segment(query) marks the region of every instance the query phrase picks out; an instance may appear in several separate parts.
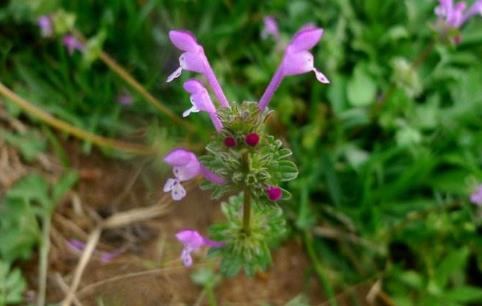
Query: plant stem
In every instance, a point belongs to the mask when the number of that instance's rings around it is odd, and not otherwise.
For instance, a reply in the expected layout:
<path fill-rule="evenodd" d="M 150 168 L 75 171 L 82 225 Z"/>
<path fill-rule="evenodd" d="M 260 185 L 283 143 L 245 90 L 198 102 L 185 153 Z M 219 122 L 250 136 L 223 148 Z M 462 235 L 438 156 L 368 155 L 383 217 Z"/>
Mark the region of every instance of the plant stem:
<path fill-rule="evenodd" d="M 18 95 L 12 91 L 0 82 L 0 95 L 3 95 L 23 110 L 30 115 L 51 126 L 68 134 L 70 134 L 82 140 L 90 142 L 99 146 L 112 148 L 132 154 L 143 155 L 150 155 L 155 154 L 155 149 L 139 144 L 125 142 L 97 135 L 73 126 L 66 122 L 54 117 L 49 113 L 44 111 Z"/>
<path fill-rule="evenodd" d="M 214 289 L 212 285 L 208 286 L 207 286 L 205 290 L 206 290 L 206 293 L 209 305 L 212 306 L 216 306 L 218 305 L 216 299 L 214 292 Z"/>
<path fill-rule="evenodd" d="M 246 234 L 250 234 L 250 227 L 251 207 L 251 195 L 248 188 L 244 188 L 243 207 L 243 230 Z"/>

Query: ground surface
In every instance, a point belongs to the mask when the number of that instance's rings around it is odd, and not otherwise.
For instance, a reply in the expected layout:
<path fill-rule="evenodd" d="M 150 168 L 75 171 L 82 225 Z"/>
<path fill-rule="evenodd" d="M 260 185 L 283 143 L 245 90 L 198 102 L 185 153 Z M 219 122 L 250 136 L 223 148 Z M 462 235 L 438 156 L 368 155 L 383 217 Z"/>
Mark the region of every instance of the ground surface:
<path fill-rule="evenodd" d="M 202 305 L 207 303 L 201 287 L 192 283 L 190 276 L 193 270 L 182 267 L 178 259 L 181 247 L 174 237 L 174 232 L 187 227 L 206 232 L 207 226 L 219 217 L 218 203 L 211 201 L 208 194 L 195 188 L 185 200 L 177 204 L 160 203 L 162 180 L 150 169 L 150 163 L 144 160 L 130 161 L 114 161 L 95 154 L 91 157 L 80 154 L 72 147 L 70 157 L 72 165 L 80 174 L 80 180 L 73 191 L 55 213 L 53 225 L 48 294 L 50 301 L 58 301 L 65 297 L 58 280 L 60 275 L 69 284 L 82 252 L 67 247 L 67 241 L 74 239 L 86 241 L 98 218 L 105 218 L 130 209 L 155 205 L 170 205 L 170 209 L 164 216 L 119 228 L 104 231 L 94 253 L 82 277 L 77 296 L 82 305 L 96 305 L 102 301 L 106 305 Z M 265 303 L 281 305 L 302 293 L 306 293 L 315 305 L 323 301 L 318 285 L 314 277 L 309 277 L 309 262 L 304 253 L 301 243 L 291 240 L 274 253 L 274 265 L 270 271 L 249 279 L 242 275 L 222 281 L 215 291 L 218 302 L 224 305 L 259 305 Z M 120 251 L 120 255 L 104 264 L 100 257 L 104 251 Z M 194 268 L 209 265 L 216 269 L 215 263 L 206 263 L 201 253 L 195 260 Z M 31 280 L 34 286 L 36 277 L 33 268 Z M 31 267 L 35 266 L 35 259 Z"/>

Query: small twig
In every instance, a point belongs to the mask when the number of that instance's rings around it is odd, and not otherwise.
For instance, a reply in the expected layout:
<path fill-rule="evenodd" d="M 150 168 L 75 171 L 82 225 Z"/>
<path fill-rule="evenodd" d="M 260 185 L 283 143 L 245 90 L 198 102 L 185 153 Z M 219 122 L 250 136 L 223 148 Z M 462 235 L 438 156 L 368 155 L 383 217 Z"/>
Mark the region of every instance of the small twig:
<path fill-rule="evenodd" d="M 98 226 L 91 234 L 84 250 L 78 265 L 77 265 L 71 285 L 68 290 L 66 296 L 60 305 L 64 306 L 70 306 L 75 296 L 78 287 L 84 271 L 93 253 L 101 234 L 102 229 Z"/>
<path fill-rule="evenodd" d="M 123 275 L 119 275 L 96 282 L 88 285 L 79 290 L 77 295 L 81 298 L 93 290 L 106 284 L 120 281 L 132 278 L 140 277 L 149 275 L 177 271 L 175 270 L 185 269 L 185 267 L 181 265 L 178 266 L 170 267 L 153 269 L 144 271 L 128 273 Z M 179 259 L 177 259 L 165 264 L 170 264 L 174 262 L 179 262 Z M 206 266 L 209 264 L 202 264 L 202 263 L 197 266 Z"/>
<path fill-rule="evenodd" d="M 68 291 L 68 287 L 67 285 L 60 274 L 59 273 L 55 273 L 55 279 L 57 283 L 60 288 L 64 293 L 65 295 Z M 77 306 L 83 306 L 76 296 L 74 296 L 73 301 L 73 303 Z"/>
<path fill-rule="evenodd" d="M 158 217 L 165 214 L 169 211 L 170 207 L 167 205 L 159 206 L 155 206 L 146 208 L 134 209 L 124 212 L 118 213 L 112 216 L 105 220 L 102 224 L 102 229 L 109 229 L 113 228 L 122 227 L 130 224 L 139 222 Z"/>
<path fill-rule="evenodd" d="M 48 257 L 50 246 L 50 237 L 49 237 L 51 222 L 51 217 L 49 213 L 45 213 L 42 219 L 42 242 L 40 247 L 39 264 L 39 278 L 38 280 L 39 284 L 37 302 L 37 306 L 44 306 L 45 304 L 46 295 L 48 264 Z"/>
<path fill-rule="evenodd" d="M 375 305 L 376 301 L 380 299 L 382 303 L 387 306 L 396 306 L 396 305 L 388 295 L 383 291 L 382 286 L 381 280 L 377 280 L 370 289 L 366 296 L 366 301 L 371 305 Z"/>
<path fill-rule="evenodd" d="M 97 135 L 73 126 L 66 122 L 52 116 L 51 114 L 44 111 L 12 91 L 0 82 L 0 93 L 23 110 L 30 115 L 55 128 L 85 141 L 87 141 L 102 147 L 107 147 L 132 154 L 143 155 L 151 155 L 156 153 L 153 148 L 139 144 L 129 143 Z"/>

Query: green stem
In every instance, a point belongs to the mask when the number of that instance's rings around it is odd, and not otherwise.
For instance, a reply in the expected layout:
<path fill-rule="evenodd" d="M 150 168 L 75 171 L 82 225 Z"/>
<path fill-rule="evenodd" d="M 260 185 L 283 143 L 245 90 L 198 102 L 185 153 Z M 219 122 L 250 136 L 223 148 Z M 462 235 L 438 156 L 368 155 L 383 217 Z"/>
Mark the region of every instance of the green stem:
<path fill-rule="evenodd" d="M 250 226 L 251 206 L 251 195 L 247 187 L 244 189 L 243 206 L 243 231 L 247 234 L 251 233 L 250 232 Z"/>
<path fill-rule="evenodd" d="M 216 299 L 213 288 L 210 284 L 209 286 L 206 287 L 206 293 L 209 305 L 212 306 L 216 306 L 218 305 Z"/>

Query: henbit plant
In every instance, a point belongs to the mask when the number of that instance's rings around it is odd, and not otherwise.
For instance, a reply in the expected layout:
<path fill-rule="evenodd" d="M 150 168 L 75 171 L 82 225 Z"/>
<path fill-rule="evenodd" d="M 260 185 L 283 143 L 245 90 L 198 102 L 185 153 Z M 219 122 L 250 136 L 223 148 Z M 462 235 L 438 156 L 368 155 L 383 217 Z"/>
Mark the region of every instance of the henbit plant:
<path fill-rule="evenodd" d="M 184 112 L 184 116 L 201 111 L 208 114 L 217 132 L 210 143 L 206 145 L 206 154 L 198 158 L 194 153 L 182 148 L 176 148 L 165 156 L 164 161 L 173 167 L 174 178 L 169 178 L 164 187 L 164 192 L 170 192 L 175 202 L 183 199 L 187 194 L 181 183 L 201 175 L 207 180 L 201 184 L 201 188 L 212 190 L 213 199 L 219 199 L 226 194 L 236 194 L 222 204 L 222 211 L 226 218 L 225 223 L 212 225 L 209 233 L 216 241 L 210 240 L 193 230 L 184 230 L 177 233 L 176 237 L 184 246 L 181 257 L 185 266 L 192 266 L 191 253 L 203 247 L 210 247 L 209 255 L 221 257 L 221 272 L 231 277 L 243 269 L 248 276 L 266 269 L 272 262 L 270 248 L 278 244 L 286 232 L 286 225 L 282 210 L 277 201 L 290 199 L 290 193 L 279 186 L 283 183 L 295 179 L 298 174 L 297 166 L 290 159 L 292 153 L 282 142 L 266 132 L 266 122 L 271 113 L 267 106 L 284 77 L 313 72 L 321 83 L 329 83 L 328 79 L 313 66 L 313 55 L 309 52 L 319 41 L 324 33 L 322 29 L 309 25 L 299 30 L 286 48 L 282 61 L 259 102 L 245 101 L 241 103 L 229 102 L 217 80 L 202 47 L 198 43 L 193 35 L 185 31 L 170 31 L 169 37 L 173 44 L 184 52 L 179 59 L 180 67 L 168 77 L 167 83 L 180 76 L 182 70 L 198 72 L 205 76 L 219 102 L 221 107 L 216 109 L 207 90 L 198 80 L 190 79 L 184 83 L 184 88 L 191 96 L 192 107 Z"/>

